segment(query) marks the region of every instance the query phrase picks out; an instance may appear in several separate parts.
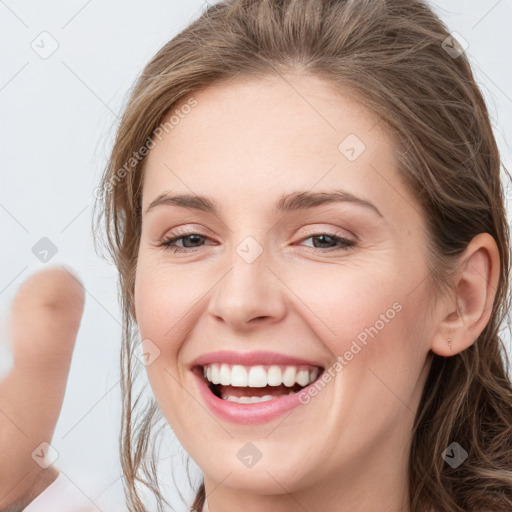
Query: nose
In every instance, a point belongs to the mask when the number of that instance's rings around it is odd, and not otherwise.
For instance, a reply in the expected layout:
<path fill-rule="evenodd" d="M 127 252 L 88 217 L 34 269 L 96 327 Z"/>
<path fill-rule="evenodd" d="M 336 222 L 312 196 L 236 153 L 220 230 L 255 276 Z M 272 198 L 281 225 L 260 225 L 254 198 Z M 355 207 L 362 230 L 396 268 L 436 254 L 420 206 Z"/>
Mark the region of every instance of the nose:
<path fill-rule="evenodd" d="M 285 285 L 267 265 L 267 260 L 264 256 L 265 251 L 254 261 L 248 262 L 236 254 L 232 261 L 232 267 L 214 288 L 207 311 L 219 322 L 223 322 L 233 330 L 240 332 L 249 331 L 256 326 L 269 325 L 281 321 L 286 312 Z"/>

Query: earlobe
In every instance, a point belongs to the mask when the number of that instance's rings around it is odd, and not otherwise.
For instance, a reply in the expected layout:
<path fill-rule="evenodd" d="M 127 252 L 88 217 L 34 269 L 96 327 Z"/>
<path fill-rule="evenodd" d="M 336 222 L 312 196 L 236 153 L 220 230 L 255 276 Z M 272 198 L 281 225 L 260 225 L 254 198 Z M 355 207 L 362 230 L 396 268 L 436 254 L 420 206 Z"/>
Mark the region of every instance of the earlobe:
<path fill-rule="evenodd" d="M 446 357 L 462 352 L 476 341 L 487 324 L 490 318 L 499 280 L 500 266 L 499 252 L 495 240 L 487 233 L 482 233 L 473 238 L 461 258 L 455 284 L 456 295 L 448 303 L 441 313 L 441 320 L 435 331 L 431 344 L 431 349 L 434 353 Z"/>

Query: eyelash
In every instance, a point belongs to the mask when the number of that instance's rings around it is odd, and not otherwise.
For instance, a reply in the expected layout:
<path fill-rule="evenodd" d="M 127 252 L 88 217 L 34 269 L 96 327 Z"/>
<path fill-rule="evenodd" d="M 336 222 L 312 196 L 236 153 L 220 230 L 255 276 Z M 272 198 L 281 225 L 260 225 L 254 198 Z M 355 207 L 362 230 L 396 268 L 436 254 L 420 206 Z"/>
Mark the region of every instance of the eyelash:
<path fill-rule="evenodd" d="M 312 247 L 307 247 L 314 252 L 318 251 L 322 252 L 339 251 L 346 251 L 357 244 L 355 242 L 338 236 L 333 233 L 327 232 L 322 232 L 317 234 L 313 234 L 301 240 L 304 241 L 310 238 L 315 238 L 326 235 L 334 240 L 334 242 L 343 244 L 341 246 L 328 248 L 324 249 Z M 196 232 L 185 232 L 171 238 L 164 238 L 158 245 L 159 247 L 163 247 L 168 250 L 174 250 L 174 253 L 194 251 L 203 247 L 204 246 L 188 248 L 185 248 L 177 246 L 173 246 L 174 242 L 192 235 L 198 235 L 203 238 L 209 238 Z"/>

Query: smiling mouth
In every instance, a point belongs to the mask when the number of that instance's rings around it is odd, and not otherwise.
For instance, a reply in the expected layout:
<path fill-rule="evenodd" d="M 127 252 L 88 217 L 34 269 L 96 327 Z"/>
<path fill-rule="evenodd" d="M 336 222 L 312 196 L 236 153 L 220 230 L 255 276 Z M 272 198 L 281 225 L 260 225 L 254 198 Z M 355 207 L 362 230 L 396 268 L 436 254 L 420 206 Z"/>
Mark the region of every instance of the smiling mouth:
<path fill-rule="evenodd" d="M 325 370 L 321 367 L 299 366 L 283 366 L 275 365 L 271 366 L 259 365 L 251 367 L 244 367 L 240 365 L 216 364 L 210 364 L 197 367 L 196 371 L 201 373 L 203 379 L 212 393 L 218 398 L 227 401 L 246 404 L 257 403 L 271 400 L 297 393 L 317 381 Z"/>

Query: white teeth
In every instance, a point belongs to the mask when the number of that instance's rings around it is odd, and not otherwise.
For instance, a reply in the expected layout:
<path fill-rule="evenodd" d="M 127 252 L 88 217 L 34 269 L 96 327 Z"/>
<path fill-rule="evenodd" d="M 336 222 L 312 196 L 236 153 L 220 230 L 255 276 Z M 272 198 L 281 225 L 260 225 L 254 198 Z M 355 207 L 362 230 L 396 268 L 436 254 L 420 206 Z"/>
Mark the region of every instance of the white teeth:
<path fill-rule="evenodd" d="M 226 364 L 222 364 L 220 368 L 220 373 L 219 371 L 220 379 L 220 384 L 223 385 L 229 385 L 230 383 L 231 378 L 231 374 L 229 366 Z"/>
<path fill-rule="evenodd" d="M 234 365 L 231 369 L 231 376 L 229 385 L 243 387 L 248 387 L 248 373 L 246 368 L 240 365 Z"/>
<path fill-rule="evenodd" d="M 267 386 L 267 374 L 262 366 L 255 366 L 250 368 L 248 376 L 248 387 L 263 387 Z"/>
<path fill-rule="evenodd" d="M 225 400 L 237 403 L 249 404 L 252 403 L 257 403 L 271 400 L 280 397 L 270 395 L 266 395 L 262 397 L 258 397 L 254 396 L 250 397 L 245 396 L 239 397 L 228 395 L 222 398 Z M 289 394 L 294 394 L 291 390 Z"/>
<path fill-rule="evenodd" d="M 268 385 L 273 386 L 278 386 L 282 384 L 282 374 L 281 369 L 277 366 L 271 366 L 268 370 L 267 375 L 267 379 Z"/>
<path fill-rule="evenodd" d="M 212 365 L 212 371 L 211 378 L 211 382 L 215 384 L 219 384 L 220 382 L 220 378 L 219 365 Z"/>
<path fill-rule="evenodd" d="M 303 387 L 308 385 L 316 379 L 319 371 L 319 367 L 293 366 L 285 366 L 273 365 L 269 366 L 261 365 L 246 367 L 242 365 L 231 365 L 224 363 L 214 363 L 203 366 L 203 374 L 208 381 L 214 384 L 220 384 L 226 386 L 247 387 L 260 388 L 268 386 L 279 386 L 283 384 L 287 387 L 293 387 L 296 383 Z"/>
<path fill-rule="evenodd" d="M 295 384 L 296 380 L 296 371 L 295 367 L 286 367 L 282 377 L 283 384 L 288 387 L 291 387 Z"/>
<path fill-rule="evenodd" d="M 299 385 L 303 386 L 307 386 L 309 383 L 309 372 L 306 370 L 301 370 L 297 372 L 296 377 L 296 381 Z"/>

